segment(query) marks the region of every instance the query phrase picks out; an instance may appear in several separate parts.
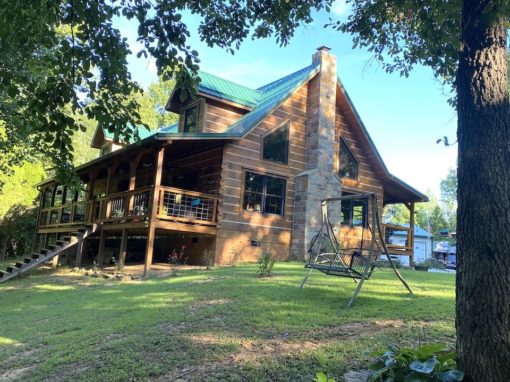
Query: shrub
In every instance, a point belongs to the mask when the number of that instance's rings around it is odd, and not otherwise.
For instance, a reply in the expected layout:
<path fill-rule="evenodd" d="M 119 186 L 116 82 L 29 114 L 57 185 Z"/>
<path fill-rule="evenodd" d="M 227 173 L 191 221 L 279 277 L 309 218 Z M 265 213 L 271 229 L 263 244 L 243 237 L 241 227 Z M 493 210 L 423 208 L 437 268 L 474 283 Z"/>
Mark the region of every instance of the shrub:
<path fill-rule="evenodd" d="M 376 362 L 370 366 L 373 374 L 367 382 L 390 381 L 398 382 L 411 381 L 451 382 L 463 380 L 464 373 L 456 369 L 455 352 L 449 351 L 445 344 L 428 344 L 419 346 L 415 349 L 409 348 L 400 348 L 394 345 L 388 350 L 380 354 Z"/>
<path fill-rule="evenodd" d="M 214 258 L 213 253 L 209 250 L 205 249 L 203 252 L 204 262 L 207 270 L 211 269 L 211 266 L 212 268 Z"/>
<path fill-rule="evenodd" d="M 391 266 L 390 262 L 386 259 L 384 261 L 381 257 L 381 259 L 376 261 L 376 266 L 380 268 L 390 268 Z M 399 269 L 403 268 L 403 265 L 401 261 L 399 260 L 392 259 L 394 264 L 397 269 Z"/>
<path fill-rule="evenodd" d="M 268 251 L 264 251 L 261 255 L 258 260 L 259 274 L 261 276 L 271 276 L 271 273 L 275 262 L 276 261 L 272 259 L 272 254 Z"/>
<path fill-rule="evenodd" d="M 437 259 L 430 258 L 426 260 L 415 265 L 417 265 L 422 266 L 430 268 L 443 269 L 445 268 L 445 264 Z"/>
<path fill-rule="evenodd" d="M 317 374 L 316 372 L 316 376 L 313 380 L 313 382 L 335 382 L 335 379 L 331 378 L 329 378 L 326 374 L 322 372 L 318 372 Z"/>
<path fill-rule="evenodd" d="M 186 264 L 187 260 L 188 259 L 184 257 L 185 246 L 183 245 L 179 251 L 175 249 L 174 248 L 168 257 L 168 263 L 170 264 L 171 274 L 173 276 L 177 276 L 177 265 Z"/>

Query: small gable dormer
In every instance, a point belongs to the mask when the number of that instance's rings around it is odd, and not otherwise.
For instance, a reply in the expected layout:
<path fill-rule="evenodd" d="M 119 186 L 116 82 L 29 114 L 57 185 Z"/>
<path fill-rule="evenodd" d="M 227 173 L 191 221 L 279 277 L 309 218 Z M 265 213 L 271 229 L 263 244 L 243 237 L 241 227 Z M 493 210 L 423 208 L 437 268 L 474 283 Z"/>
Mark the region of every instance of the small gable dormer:
<path fill-rule="evenodd" d="M 115 134 L 107 129 L 100 126 L 99 125 L 96 129 L 91 142 L 91 147 L 96 148 L 100 150 L 100 156 L 103 156 L 118 150 L 122 149 L 128 145 L 138 140 L 141 140 L 147 138 L 154 133 L 144 127 L 135 127 L 133 133 L 127 140 L 125 136 L 120 136 L 115 140 Z"/>

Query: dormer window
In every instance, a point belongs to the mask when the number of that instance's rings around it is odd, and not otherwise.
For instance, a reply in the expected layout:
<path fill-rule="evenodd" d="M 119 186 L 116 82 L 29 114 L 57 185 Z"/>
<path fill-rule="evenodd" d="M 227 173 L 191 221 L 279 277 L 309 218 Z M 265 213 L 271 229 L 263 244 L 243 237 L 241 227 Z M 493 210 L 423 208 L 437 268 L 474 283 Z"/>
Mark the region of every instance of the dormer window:
<path fill-rule="evenodd" d="M 358 179 L 358 162 L 350 149 L 342 138 L 340 140 L 340 151 L 339 155 L 340 161 L 338 175 L 342 178 L 346 178 L 356 180 Z"/>
<path fill-rule="evenodd" d="M 184 111 L 181 116 L 181 132 L 198 132 L 202 131 L 202 118 L 204 114 L 203 111 L 205 105 L 203 100 L 198 100 L 187 107 Z"/>
<path fill-rule="evenodd" d="M 264 160 L 268 160 L 279 163 L 288 164 L 289 140 L 289 122 L 286 123 L 267 135 L 263 139 L 263 152 L 262 156 Z"/>

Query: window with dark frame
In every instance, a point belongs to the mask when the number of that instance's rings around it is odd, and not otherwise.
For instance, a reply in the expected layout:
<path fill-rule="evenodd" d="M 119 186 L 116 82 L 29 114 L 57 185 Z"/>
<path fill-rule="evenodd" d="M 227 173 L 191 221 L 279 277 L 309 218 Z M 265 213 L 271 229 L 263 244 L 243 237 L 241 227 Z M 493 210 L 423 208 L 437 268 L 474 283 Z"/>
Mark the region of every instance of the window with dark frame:
<path fill-rule="evenodd" d="M 288 164 L 289 140 L 289 125 L 287 122 L 285 125 L 277 129 L 263 138 L 263 159 L 285 164 Z"/>
<path fill-rule="evenodd" d="M 341 178 L 346 178 L 356 180 L 358 179 L 358 162 L 350 149 L 342 138 L 340 138 L 340 152 L 339 154 L 340 162 L 338 174 Z"/>
<path fill-rule="evenodd" d="M 245 172 L 245 183 L 243 203 L 243 210 L 258 212 L 266 214 L 274 214 L 282 216 L 284 215 L 286 180 L 281 178 L 249 172 Z"/>
<path fill-rule="evenodd" d="M 341 225 L 352 227 L 367 227 L 367 210 L 368 212 L 367 204 L 365 200 L 358 200 L 354 199 L 352 200 L 343 200 L 341 203 Z M 342 194 L 343 197 L 350 194 Z"/>
<path fill-rule="evenodd" d="M 183 119 L 183 132 L 196 132 L 201 130 L 201 127 L 199 126 L 200 102 L 197 102 L 190 107 L 185 110 L 182 117 Z"/>

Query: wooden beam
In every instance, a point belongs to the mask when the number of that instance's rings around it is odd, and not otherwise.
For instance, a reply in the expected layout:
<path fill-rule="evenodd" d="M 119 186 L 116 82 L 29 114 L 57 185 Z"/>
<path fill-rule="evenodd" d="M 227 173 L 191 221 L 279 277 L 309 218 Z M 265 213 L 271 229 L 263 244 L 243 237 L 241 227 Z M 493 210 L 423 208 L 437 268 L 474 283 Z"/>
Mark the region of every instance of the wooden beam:
<path fill-rule="evenodd" d="M 410 258 L 410 266 L 413 267 L 414 265 L 414 236 L 415 216 L 415 204 L 416 203 L 412 202 L 409 207 L 410 215 L 410 224 L 409 241 L 408 245 L 411 249 L 412 247 Z"/>
<path fill-rule="evenodd" d="M 149 274 L 152 265 L 153 253 L 154 243 L 155 233 L 155 229 L 154 225 L 150 225 L 148 229 L 147 236 L 147 240 L 145 256 L 145 260 L 143 277 L 147 277 Z"/>
<path fill-rule="evenodd" d="M 124 267 L 125 266 L 126 254 L 128 235 L 127 229 L 123 229 L 122 232 L 121 242 L 120 246 L 119 255 L 119 260 L 120 267 Z"/>
<path fill-rule="evenodd" d="M 105 231 L 102 228 L 101 230 L 100 239 L 98 252 L 97 261 L 97 266 L 100 268 L 104 267 L 103 266 L 103 261 L 105 245 L 106 235 Z"/>
<path fill-rule="evenodd" d="M 84 240 L 85 240 L 81 234 L 78 239 L 76 251 L 75 267 L 81 267 L 83 258 L 83 252 Z"/>
<path fill-rule="evenodd" d="M 165 148 L 161 146 L 157 153 L 155 177 L 150 213 L 146 247 L 144 271 L 144 277 L 148 277 L 152 263 L 154 243 L 155 233 L 155 225 L 156 225 L 158 209 L 160 193 L 160 189 L 163 167 Z"/>

